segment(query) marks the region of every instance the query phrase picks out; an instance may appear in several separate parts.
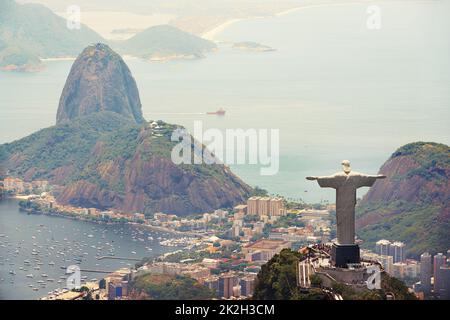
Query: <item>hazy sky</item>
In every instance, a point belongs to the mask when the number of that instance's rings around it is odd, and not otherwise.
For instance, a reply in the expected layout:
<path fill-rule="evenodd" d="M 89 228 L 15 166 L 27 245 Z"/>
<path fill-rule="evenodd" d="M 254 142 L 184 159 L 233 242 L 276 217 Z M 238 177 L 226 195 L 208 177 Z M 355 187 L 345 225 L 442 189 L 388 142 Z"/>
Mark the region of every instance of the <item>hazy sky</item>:
<path fill-rule="evenodd" d="M 88 11 L 127 11 L 146 14 L 160 11 L 173 13 L 174 12 L 185 15 L 196 14 L 200 12 L 219 13 L 227 14 L 230 10 L 234 10 L 247 8 L 251 8 L 255 9 L 270 6 L 284 6 L 289 5 L 302 4 L 315 1 L 307 0 L 215 0 L 173 0 L 169 1 L 165 0 L 81 0 L 17 0 L 21 3 L 30 2 L 40 3 L 45 5 L 55 11 L 64 11 L 69 5 L 77 5 Z M 323 0 L 318 1 L 323 2 Z"/>

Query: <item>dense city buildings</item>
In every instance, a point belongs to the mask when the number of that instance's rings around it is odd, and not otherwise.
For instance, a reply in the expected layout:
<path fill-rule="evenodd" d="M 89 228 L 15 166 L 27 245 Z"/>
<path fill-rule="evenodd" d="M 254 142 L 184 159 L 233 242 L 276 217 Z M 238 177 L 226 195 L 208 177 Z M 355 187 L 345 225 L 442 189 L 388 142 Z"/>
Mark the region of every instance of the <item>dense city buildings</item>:
<path fill-rule="evenodd" d="M 376 253 L 380 255 L 391 256 L 393 257 L 393 262 L 395 263 L 404 262 L 406 258 L 406 251 L 405 244 L 401 242 L 397 241 L 392 242 L 388 240 L 383 239 L 376 242 Z"/>
<path fill-rule="evenodd" d="M 26 182 L 18 178 L 6 177 L 3 181 L 3 188 L 4 192 L 9 192 L 22 194 L 26 193 L 39 192 L 43 192 L 49 190 L 49 185 L 48 181 L 44 180 L 37 180 Z"/>
<path fill-rule="evenodd" d="M 256 242 L 246 245 L 242 248 L 244 254 L 247 261 L 267 261 L 271 259 L 274 255 L 278 253 L 283 249 L 292 247 L 289 241 L 269 239 L 262 239 Z"/>
<path fill-rule="evenodd" d="M 282 216 L 286 214 L 286 210 L 284 205 L 284 201 L 282 198 L 260 197 L 250 197 L 247 202 L 247 213 L 250 215 L 269 216 L 267 217 L 278 216 Z"/>
<path fill-rule="evenodd" d="M 284 199 L 271 197 L 250 197 L 246 204 L 240 204 L 229 210 L 219 209 L 193 216 L 179 217 L 171 213 L 157 212 L 152 215 L 145 215 L 140 212 L 122 212 L 92 208 L 81 208 L 58 204 L 50 191 L 39 194 L 23 196 L 28 204 L 23 208 L 28 211 L 59 215 L 110 223 L 115 222 L 128 223 L 170 232 L 176 232 L 183 236 L 159 241 L 162 246 L 183 246 L 183 250 L 163 255 L 161 260 L 151 261 L 136 269 L 122 269 L 106 276 L 101 290 L 92 285 L 99 299 L 130 299 L 130 283 L 135 276 L 149 274 L 189 277 L 213 291 L 217 299 L 244 299 L 252 296 L 254 291 L 256 276 L 263 265 L 284 248 L 290 248 L 294 250 L 308 245 L 325 244 L 331 240 L 330 210 L 335 210 L 331 205 L 328 209 L 305 209 L 285 210 Z M 378 262 L 389 275 L 409 281 L 411 285 L 416 281 L 415 290 L 425 298 L 432 297 L 442 298 L 449 296 L 450 270 L 445 255 L 439 254 L 433 258 L 427 253 L 422 254 L 420 262 L 405 257 L 405 244 L 398 241 L 383 240 L 377 241 L 375 251 L 361 250 L 361 255 L 364 260 Z M 29 187 L 21 181 L 14 179 L 6 180 L 7 189 L 19 194 Z M 73 292 L 64 292 L 64 294 L 49 296 L 60 299 L 81 299 L 84 295 Z M 44 182 L 34 182 L 33 192 L 42 187 L 52 189 Z M 166 261 L 172 254 L 181 256 L 177 259 Z"/>
<path fill-rule="evenodd" d="M 389 247 L 389 255 L 393 257 L 394 263 L 397 263 L 405 261 L 405 244 L 401 242 L 397 241 L 394 241 Z"/>

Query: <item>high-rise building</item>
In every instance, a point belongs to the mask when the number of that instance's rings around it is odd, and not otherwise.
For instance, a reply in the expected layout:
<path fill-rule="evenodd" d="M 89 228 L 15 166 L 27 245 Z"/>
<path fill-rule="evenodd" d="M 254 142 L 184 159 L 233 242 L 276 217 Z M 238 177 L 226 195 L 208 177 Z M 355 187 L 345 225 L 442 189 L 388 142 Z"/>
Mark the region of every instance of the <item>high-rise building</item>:
<path fill-rule="evenodd" d="M 427 252 L 426 252 L 421 255 L 420 260 L 420 274 L 421 286 L 422 290 L 426 295 L 430 293 L 431 291 L 431 286 L 432 266 L 432 262 L 431 255 Z"/>
<path fill-rule="evenodd" d="M 270 216 L 284 216 L 286 213 L 284 206 L 284 202 L 282 198 L 271 198 L 270 201 L 270 205 L 269 210 Z"/>
<path fill-rule="evenodd" d="M 379 255 L 378 259 L 379 261 L 382 265 L 384 269 L 388 274 L 392 275 L 394 271 L 393 266 L 393 257 L 388 255 Z"/>
<path fill-rule="evenodd" d="M 439 293 L 440 300 L 441 299 L 450 300 L 450 265 L 445 265 L 440 267 L 440 275 L 441 287 Z"/>
<path fill-rule="evenodd" d="M 257 215 L 258 213 L 258 204 L 260 197 L 250 197 L 247 201 L 247 214 L 252 215 Z"/>
<path fill-rule="evenodd" d="M 269 197 L 263 197 L 258 200 L 258 215 L 262 216 L 263 215 L 269 215 L 270 201 L 271 198 Z"/>
<path fill-rule="evenodd" d="M 392 243 L 389 246 L 389 255 L 393 257 L 394 263 L 400 262 L 404 262 L 405 260 L 405 244 L 402 242 L 397 241 Z"/>
<path fill-rule="evenodd" d="M 244 296 L 249 297 L 253 295 L 255 283 L 255 277 L 253 276 L 246 276 L 240 279 L 241 292 L 241 295 Z"/>
<path fill-rule="evenodd" d="M 284 201 L 282 198 L 260 197 L 250 197 L 247 201 L 247 207 L 246 205 L 247 214 L 251 215 L 268 216 L 272 217 L 273 216 L 282 216 L 286 214 L 286 210 L 284 205 Z"/>
<path fill-rule="evenodd" d="M 238 283 L 238 279 L 235 275 L 231 274 L 223 274 L 219 277 L 218 284 L 218 297 L 222 297 L 227 299 L 233 296 L 233 287 L 237 285 Z"/>
<path fill-rule="evenodd" d="M 390 252 L 389 249 L 391 243 L 387 240 L 383 239 L 376 242 L 376 253 L 380 255 L 385 255 L 385 256 L 389 255 Z"/>
<path fill-rule="evenodd" d="M 445 265 L 446 261 L 446 256 L 441 253 L 439 253 L 434 256 L 434 291 L 435 293 L 439 293 L 442 288 L 443 290 L 443 283 L 440 268 Z"/>

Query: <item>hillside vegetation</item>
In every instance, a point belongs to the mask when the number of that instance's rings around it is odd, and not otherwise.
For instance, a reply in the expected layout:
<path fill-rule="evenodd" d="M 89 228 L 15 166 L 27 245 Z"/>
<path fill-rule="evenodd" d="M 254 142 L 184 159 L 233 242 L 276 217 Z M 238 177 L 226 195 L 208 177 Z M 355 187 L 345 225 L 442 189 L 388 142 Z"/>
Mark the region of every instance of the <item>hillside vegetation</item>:
<path fill-rule="evenodd" d="M 283 249 L 280 253 L 276 255 L 262 267 L 258 275 L 253 299 L 260 300 L 327 300 L 331 298 L 326 292 L 322 290 L 320 281 L 312 278 L 312 288 L 306 291 L 302 291 L 297 285 L 297 264 L 302 255 L 289 249 Z M 385 300 L 387 293 L 394 293 L 396 300 L 406 300 L 415 299 L 414 295 L 410 294 L 407 288 L 403 282 L 384 273 L 382 273 L 381 290 L 366 290 L 357 292 L 349 286 L 342 283 L 335 282 L 332 288 L 328 288 L 341 295 L 344 300 Z"/>
<path fill-rule="evenodd" d="M 363 199 L 357 208 L 357 232 L 360 237 L 365 240 L 365 246 L 373 248 L 375 242 L 380 239 L 397 240 L 406 242 L 408 256 L 417 258 L 422 252 L 429 251 L 433 253 L 446 251 L 450 246 L 450 181 L 450 149 L 447 145 L 428 142 L 416 142 L 404 146 L 395 151 L 381 168 L 380 173 L 386 175 L 387 179 L 376 182 Z"/>
<path fill-rule="evenodd" d="M 157 274 L 146 274 L 137 277 L 132 281 L 131 286 L 134 295 L 143 299 L 162 300 L 207 300 L 215 297 L 215 293 L 206 287 L 198 283 L 195 279 L 185 276 L 179 275 Z"/>

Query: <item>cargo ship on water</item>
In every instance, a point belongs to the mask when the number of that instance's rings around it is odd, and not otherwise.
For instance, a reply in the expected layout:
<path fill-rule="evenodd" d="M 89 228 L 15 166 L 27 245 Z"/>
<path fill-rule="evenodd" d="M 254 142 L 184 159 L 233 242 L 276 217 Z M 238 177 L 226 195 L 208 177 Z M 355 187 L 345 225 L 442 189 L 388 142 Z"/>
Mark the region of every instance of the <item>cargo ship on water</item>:
<path fill-rule="evenodd" d="M 226 111 L 222 108 L 220 108 L 220 109 L 214 112 L 207 112 L 208 115 L 215 115 L 224 116 Z"/>

